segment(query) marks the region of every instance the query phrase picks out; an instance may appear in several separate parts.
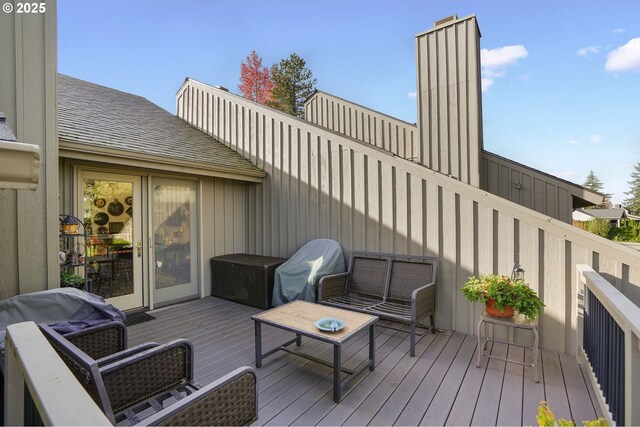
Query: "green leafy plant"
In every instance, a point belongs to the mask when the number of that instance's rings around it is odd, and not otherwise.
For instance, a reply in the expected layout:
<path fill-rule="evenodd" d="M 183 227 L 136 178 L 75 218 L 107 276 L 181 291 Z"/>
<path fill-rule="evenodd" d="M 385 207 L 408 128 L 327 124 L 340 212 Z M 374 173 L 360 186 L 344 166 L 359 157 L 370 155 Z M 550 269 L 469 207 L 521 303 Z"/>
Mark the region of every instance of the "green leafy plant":
<path fill-rule="evenodd" d="M 495 300 L 495 307 L 503 312 L 506 305 L 515 309 L 515 310 L 529 319 L 535 319 L 542 310 L 544 305 L 534 290 L 529 287 L 523 280 L 517 279 L 513 279 L 504 275 L 489 275 L 480 277 L 472 276 L 461 290 L 467 299 L 472 302 L 485 302 L 490 299 Z"/>
<path fill-rule="evenodd" d="M 536 418 L 539 426 L 576 426 L 575 421 L 562 418 L 556 420 L 555 416 L 549 407 L 547 401 L 540 401 Z M 585 426 L 609 426 L 608 422 L 603 418 L 601 417 L 595 420 L 583 420 L 582 423 Z"/>
<path fill-rule="evenodd" d="M 64 272 L 60 272 L 60 285 L 63 287 L 77 287 L 85 283 L 85 278 L 79 275 L 72 273 Z"/>

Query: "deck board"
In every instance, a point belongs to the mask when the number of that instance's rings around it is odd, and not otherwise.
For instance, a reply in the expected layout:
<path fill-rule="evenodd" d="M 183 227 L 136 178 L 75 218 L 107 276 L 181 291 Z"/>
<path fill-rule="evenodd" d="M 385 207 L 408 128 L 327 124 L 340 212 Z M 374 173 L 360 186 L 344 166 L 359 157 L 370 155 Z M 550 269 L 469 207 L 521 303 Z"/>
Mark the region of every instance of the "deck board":
<path fill-rule="evenodd" d="M 416 343 L 416 357 L 410 357 L 408 337 L 405 333 L 376 327 L 376 370 L 363 372 L 345 392 L 342 402 L 337 404 L 332 401 L 332 374 L 330 368 L 290 354 L 279 352 L 264 359 L 262 368 L 257 369 L 259 396 L 259 418 L 253 425 L 468 425 L 473 424 L 534 425 L 538 402 L 547 398 L 558 416 L 572 417 L 578 421 L 595 418 L 602 413 L 594 404 L 593 390 L 586 384 L 581 369 L 572 356 L 543 351 L 539 368 L 541 383 L 534 383 L 532 369 L 482 357 L 481 368 L 476 367 L 476 341 L 474 337 L 450 331 L 424 335 Z M 195 375 L 198 382 L 206 384 L 243 365 L 254 365 L 254 326 L 249 317 L 261 310 L 212 297 L 208 297 L 152 311 L 156 319 L 129 327 L 129 346 L 149 341 L 164 342 L 179 338 L 191 339 L 195 348 Z M 365 362 L 368 356 L 368 335 L 364 333 L 345 343 L 343 350 L 343 366 L 353 369 Z M 532 355 L 530 350 L 498 343 L 488 343 L 488 352 L 529 361 Z M 331 362 L 333 346 L 304 337 L 300 350 Z M 263 325 L 263 345 L 265 352 L 291 338 L 291 333 Z"/>

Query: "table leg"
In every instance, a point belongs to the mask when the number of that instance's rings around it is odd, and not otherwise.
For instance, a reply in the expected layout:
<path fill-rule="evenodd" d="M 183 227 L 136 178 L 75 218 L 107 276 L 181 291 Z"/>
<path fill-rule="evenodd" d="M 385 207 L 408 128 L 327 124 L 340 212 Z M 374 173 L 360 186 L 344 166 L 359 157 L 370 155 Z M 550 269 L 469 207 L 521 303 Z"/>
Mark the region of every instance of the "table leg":
<path fill-rule="evenodd" d="M 477 326 L 477 357 L 476 366 L 479 368 L 481 364 L 482 346 L 484 346 L 480 343 L 482 342 L 480 331 L 481 333 L 481 327 L 483 322 L 482 318 L 481 318 Z"/>
<path fill-rule="evenodd" d="M 258 369 L 262 366 L 262 361 L 261 338 L 261 324 L 258 320 L 254 320 L 255 330 L 255 364 Z"/>
<path fill-rule="evenodd" d="M 372 372 L 375 368 L 375 363 L 376 365 L 375 358 L 375 324 L 371 324 L 369 328 L 369 358 L 370 364 L 369 368 Z"/>
<path fill-rule="evenodd" d="M 336 344 L 334 347 L 334 361 L 333 365 L 334 370 L 333 375 L 333 398 L 334 402 L 339 403 L 341 399 L 342 390 L 342 386 L 340 381 L 341 371 L 341 346 Z"/>
<path fill-rule="evenodd" d="M 300 334 L 296 334 L 296 346 L 300 347 L 302 344 L 302 336 Z"/>
<path fill-rule="evenodd" d="M 535 326 L 532 330 L 534 337 L 533 361 L 534 379 L 534 380 L 537 384 L 539 382 L 537 362 L 538 362 L 539 352 L 539 337 L 537 329 Z"/>

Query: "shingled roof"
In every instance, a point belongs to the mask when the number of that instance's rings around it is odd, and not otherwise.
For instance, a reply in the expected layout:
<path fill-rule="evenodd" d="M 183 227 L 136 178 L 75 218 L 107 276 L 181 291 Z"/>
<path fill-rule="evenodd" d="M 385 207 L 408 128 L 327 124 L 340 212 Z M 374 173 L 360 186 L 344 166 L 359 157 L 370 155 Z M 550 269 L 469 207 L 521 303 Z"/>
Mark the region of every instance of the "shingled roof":
<path fill-rule="evenodd" d="M 135 157 L 135 153 L 191 163 L 203 169 L 256 177 L 265 177 L 265 172 L 237 153 L 214 138 L 196 129 L 181 119 L 142 97 L 64 75 L 58 74 L 58 98 L 59 138 L 63 149 L 66 142 L 86 145 L 88 149 L 97 148 L 131 152 L 131 157 Z"/>

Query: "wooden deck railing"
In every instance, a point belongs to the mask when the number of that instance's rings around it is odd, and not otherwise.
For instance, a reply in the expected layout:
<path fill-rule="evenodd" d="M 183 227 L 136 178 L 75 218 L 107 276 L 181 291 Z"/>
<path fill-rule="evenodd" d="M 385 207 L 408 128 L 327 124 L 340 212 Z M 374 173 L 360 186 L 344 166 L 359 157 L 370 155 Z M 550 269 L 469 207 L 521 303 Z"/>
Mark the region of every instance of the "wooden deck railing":
<path fill-rule="evenodd" d="M 263 184 L 247 186 L 244 195 L 246 232 L 243 252 L 274 256 L 289 256 L 310 239 L 325 237 L 339 241 L 344 249 L 435 256 L 439 257 L 436 327 L 473 334 L 482 306 L 468 302 L 459 290 L 471 275 L 493 273 L 510 274 L 514 262 L 519 262 L 526 271 L 526 279 L 541 295 L 546 305 L 540 321 L 541 348 L 575 354 L 576 344 L 576 264 L 589 264 L 635 303 L 640 304 L 640 253 L 451 178 L 373 146 L 188 78 L 176 95 L 178 116 L 222 142 L 267 171 Z M 496 336 L 507 337 L 507 331 L 498 331 Z"/>
<path fill-rule="evenodd" d="M 578 297 L 579 304 L 578 311 L 578 337 L 577 360 L 592 369 L 586 371 L 595 389 L 602 392 L 598 395 L 602 407 L 608 406 L 611 418 L 617 425 L 640 425 L 640 350 L 640 308 L 623 295 L 600 275 L 587 265 L 577 265 Z"/>
<path fill-rule="evenodd" d="M 55 426 L 88 425 L 99 426 L 111 426 L 110 422 L 60 358 L 33 322 L 24 322 L 8 326 L 5 341 L 5 365 L 4 402 L 5 414 L 4 425 L 29 425 L 40 420 L 44 425 Z"/>

